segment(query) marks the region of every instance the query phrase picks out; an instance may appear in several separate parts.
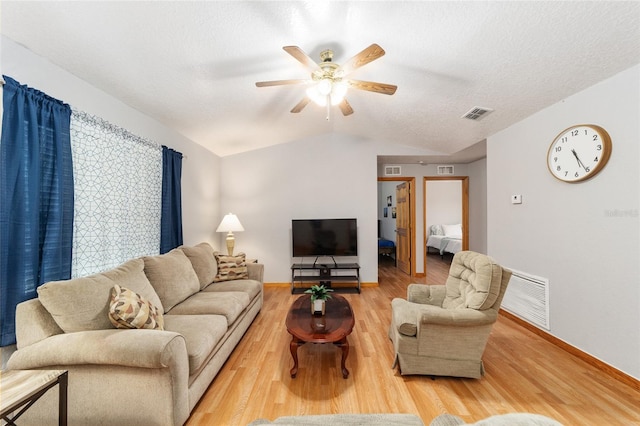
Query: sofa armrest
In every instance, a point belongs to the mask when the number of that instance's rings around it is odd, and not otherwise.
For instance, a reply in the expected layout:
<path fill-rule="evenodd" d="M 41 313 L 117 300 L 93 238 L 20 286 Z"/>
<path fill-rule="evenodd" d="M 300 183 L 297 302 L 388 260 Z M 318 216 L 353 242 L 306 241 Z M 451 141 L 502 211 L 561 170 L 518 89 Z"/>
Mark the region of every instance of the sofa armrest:
<path fill-rule="evenodd" d="M 264 265 L 259 263 L 247 263 L 247 266 L 248 278 L 263 283 L 264 277 L 263 278 L 264 270 Z"/>
<path fill-rule="evenodd" d="M 38 299 L 35 298 L 18 304 L 16 308 L 16 330 L 17 350 L 43 340 L 49 337 L 63 333 L 51 315 L 44 307 Z"/>
<path fill-rule="evenodd" d="M 407 301 L 415 303 L 432 305 L 437 306 L 442 306 L 446 293 L 446 287 L 442 285 L 409 284 L 407 291 Z"/>
<path fill-rule="evenodd" d="M 128 330 L 113 329 L 111 330 L 98 330 L 59 334 L 45 339 L 31 345 L 18 349 L 11 357 L 7 364 L 10 369 L 35 369 L 50 366 L 64 366 L 94 364 L 147 368 L 164 368 L 173 366 L 177 362 L 188 366 L 188 359 L 184 337 L 174 332 L 142 329 Z"/>

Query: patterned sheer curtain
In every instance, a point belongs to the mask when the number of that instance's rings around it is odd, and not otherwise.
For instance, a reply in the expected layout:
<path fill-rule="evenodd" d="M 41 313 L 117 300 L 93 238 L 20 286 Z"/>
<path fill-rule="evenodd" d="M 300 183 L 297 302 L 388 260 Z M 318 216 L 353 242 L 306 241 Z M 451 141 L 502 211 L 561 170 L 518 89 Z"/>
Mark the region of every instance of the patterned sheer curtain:
<path fill-rule="evenodd" d="M 162 179 L 162 147 L 153 142 L 139 137 L 102 119 L 74 109 L 71 118 L 71 142 L 75 182 L 75 208 L 72 271 L 73 278 L 107 270 L 135 257 L 158 254 L 160 246 Z"/>

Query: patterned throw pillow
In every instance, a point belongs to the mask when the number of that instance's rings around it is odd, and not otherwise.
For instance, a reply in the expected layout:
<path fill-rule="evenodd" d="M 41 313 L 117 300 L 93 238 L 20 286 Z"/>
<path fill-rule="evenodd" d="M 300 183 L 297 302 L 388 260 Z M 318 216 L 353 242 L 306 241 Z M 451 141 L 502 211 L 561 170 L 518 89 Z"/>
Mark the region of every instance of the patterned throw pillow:
<path fill-rule="evenodd" d="M 155 329 L 164 330 L 163 312 L 138 294 L 126 288 L 123 288 L 116 284 L 112 290 L 109 311 L 109 319 L 116 328 L 133 329 Z"/>
<path fill-rule="evenodd" d="M 227 281 L 241 279 L 248 279 L 248 274 L 245 253 L 239 253 L 234 256 L 224 255 L 215 251 L 214 255 L 217 262 L 218 271 L 214 281 L 215 282 Z"/>

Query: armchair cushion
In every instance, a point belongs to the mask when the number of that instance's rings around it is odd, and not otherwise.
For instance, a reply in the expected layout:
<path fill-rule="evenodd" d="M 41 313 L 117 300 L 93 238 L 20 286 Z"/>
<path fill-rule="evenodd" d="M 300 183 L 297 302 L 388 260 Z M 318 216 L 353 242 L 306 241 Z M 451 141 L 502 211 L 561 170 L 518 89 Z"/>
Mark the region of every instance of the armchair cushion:
<path fill-rule="evenodd" d="M 469 308 L 483 310 L 492 307 L 498 298 L 502 277 L 502 268 L 487 256 L 475 252 L 465 251 L 456 254 L 450 268 L 449 275 L 446 284 L 446 295 L 442 307 L 449 309 Z"/>
<path fill-rule="evenodd" d="M 441 307 L 446 295 L 446 287 L 442 285 L 409 284 L 407 291 L 407 300 L 416 303 L 433 305 Z"/>

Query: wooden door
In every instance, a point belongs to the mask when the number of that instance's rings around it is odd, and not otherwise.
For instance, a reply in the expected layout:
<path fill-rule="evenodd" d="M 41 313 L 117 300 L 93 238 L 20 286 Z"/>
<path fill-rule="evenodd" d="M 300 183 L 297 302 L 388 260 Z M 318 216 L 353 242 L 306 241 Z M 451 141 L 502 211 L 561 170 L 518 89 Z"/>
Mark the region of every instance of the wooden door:
<path fill-rule="evenodd" d="M 411 275 L 411 259 L 412 255 L 411 250 L 412 245 L 411 238 L 410 195 L 410 187 L 409 182 L 404 182 L 396 187 L 396 257 L 398 269 L 407 274 Z"/>

